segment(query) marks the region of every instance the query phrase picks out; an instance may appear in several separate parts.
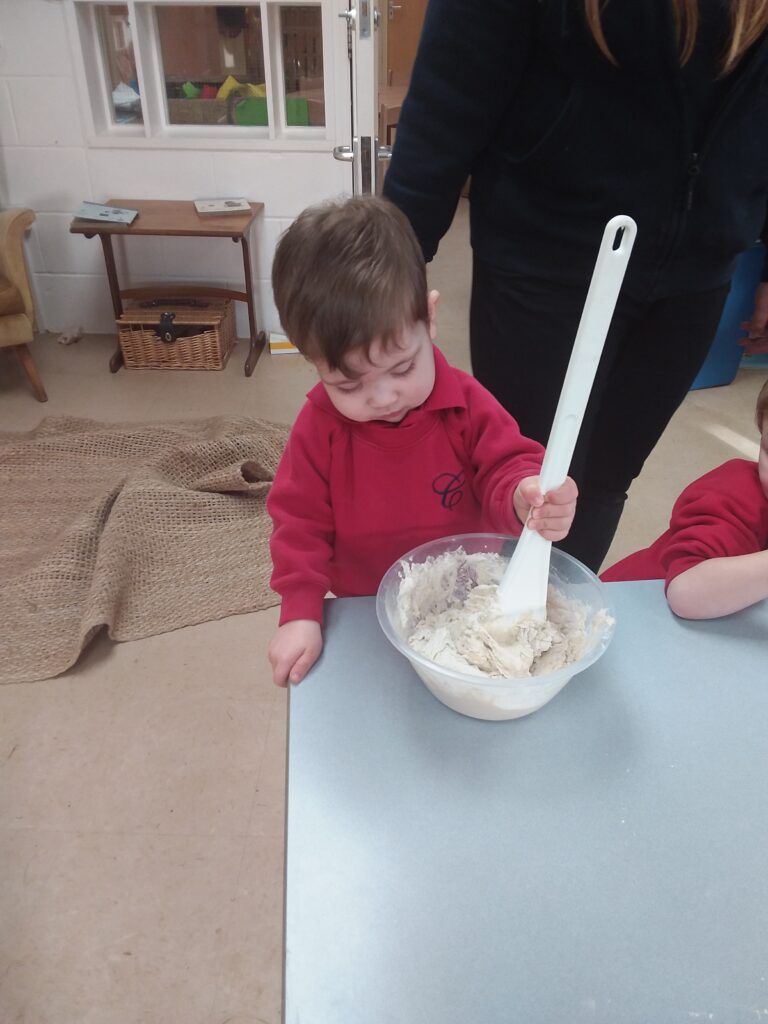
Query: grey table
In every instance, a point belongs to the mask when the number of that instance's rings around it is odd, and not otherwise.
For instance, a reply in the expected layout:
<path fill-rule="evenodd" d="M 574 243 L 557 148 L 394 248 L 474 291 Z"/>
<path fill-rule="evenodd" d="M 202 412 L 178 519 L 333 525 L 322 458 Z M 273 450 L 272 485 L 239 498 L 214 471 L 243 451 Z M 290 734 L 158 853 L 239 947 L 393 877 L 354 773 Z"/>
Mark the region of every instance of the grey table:
<path fill-rule="evenodd" d="M 672 618 L 656 582 L 613 585 L 618 624 L 612 645 L 598 664 L 576 678 L 543 710 L 517 721 L 490 723 L 462 717 L 438 703 L 378 631 L 372 598 L 329 602 L 325 652 L 314 673 L 290 695 L 286 888 L 285 1024 L 742 1024 L 768 1021 L 768 612 L 765 604 L 719 621 L 689 624 Z"/>

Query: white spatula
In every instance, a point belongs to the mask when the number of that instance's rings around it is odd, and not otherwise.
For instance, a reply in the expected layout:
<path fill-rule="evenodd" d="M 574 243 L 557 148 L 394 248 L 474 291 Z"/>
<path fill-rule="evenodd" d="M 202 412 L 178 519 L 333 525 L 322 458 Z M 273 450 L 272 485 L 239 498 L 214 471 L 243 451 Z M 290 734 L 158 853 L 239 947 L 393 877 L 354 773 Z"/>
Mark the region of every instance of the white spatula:
<path fill-rule="evenodd" d="M 560 486 L 566 478 L 586 407 L 637 231 L 636 223 L 629 216 L 620 215 L 611 219 L 605 228 L 548 442 L 540 476 L 542 495 Z M 545 619 L 551 544 L 535 530 L 524 528 L 499 586 L 499 603 L 504 614 L 516 618 L 524 616 L 540 620 Z M 621 228 L 621 235 L 617 245 L 617 234 Z"/>

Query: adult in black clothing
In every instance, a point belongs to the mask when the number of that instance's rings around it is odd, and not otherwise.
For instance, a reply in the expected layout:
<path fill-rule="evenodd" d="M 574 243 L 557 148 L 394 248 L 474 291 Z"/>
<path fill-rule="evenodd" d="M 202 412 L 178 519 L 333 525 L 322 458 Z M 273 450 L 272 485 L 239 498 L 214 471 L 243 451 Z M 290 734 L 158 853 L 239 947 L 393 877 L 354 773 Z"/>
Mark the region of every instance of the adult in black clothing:
<path fill-rule="evenodd" d="M 768 0 L 430 0 L 409 91 L 404 103 L 384 193 L 409 216 L 429 260 L 451 222 L 463 182 L 472 175 L 470 198 L 473 277 L 470 329 L 473 372 L 518 420 L 523 432 L 546 443 L 604 225 L 616 213 L 630 214 L 638 223 L 638 235 L 571 469 L 581 491 L 574 528 L 560 546 L 597 571 L 615 534 L 629 487 L 692 383 L 716 331 L 737 255 L 765 233 L 768 186 Z M 768 324 L 768 283 L 760 287 L 749 331 L 757 345 Z"/>

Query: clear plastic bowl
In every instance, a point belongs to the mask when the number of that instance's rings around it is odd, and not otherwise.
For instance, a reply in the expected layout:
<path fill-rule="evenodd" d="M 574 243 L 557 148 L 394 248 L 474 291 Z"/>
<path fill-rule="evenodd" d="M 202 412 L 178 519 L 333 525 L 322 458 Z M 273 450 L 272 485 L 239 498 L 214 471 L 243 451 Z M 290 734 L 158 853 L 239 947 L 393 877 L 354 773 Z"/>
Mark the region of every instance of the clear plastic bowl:
<path fill-rule="evenodd" d="M 582 602 L 588 609 L 587 618 L 588 644 L 581 659 L 550 673 L 523 678 L 492 678 L 469 674 L 441 666 L 411 649 L 403 632 L 397 604 L 398 593 L 403 574 L 403 563 L 421 563 L 427 559 L 461 547 L 468 553 L 493 552 L 508 557 L 517 541 L 498 534 L 466 534 L 443 538 L 423 544 L 409 552 L 386 572 L 378 589 L 376 607 L 379 622 L 388 639 L 408 660 L 433 695 L 447 706 L 464 715 L 487 720 L 506 720 L 524 716 L 537 710 L 553 698 L 572 677 L 590 666 L 604 653 L 613 635 L 615 616 L 607 587 L 588 568 L 571 556 L 552 547 L 549 581 L 566 596 Z"/>

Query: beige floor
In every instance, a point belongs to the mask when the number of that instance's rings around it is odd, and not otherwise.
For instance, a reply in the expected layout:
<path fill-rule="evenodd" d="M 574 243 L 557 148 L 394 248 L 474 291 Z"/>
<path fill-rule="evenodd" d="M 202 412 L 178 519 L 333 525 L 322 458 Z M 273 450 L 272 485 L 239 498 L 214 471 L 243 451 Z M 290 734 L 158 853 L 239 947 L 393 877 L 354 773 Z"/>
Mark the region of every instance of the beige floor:
<path fill-rule="evenodd" d="M 283 826 L 286 696 L 270 684 L 264 651 L 276 617 L 273 609 L 118 646 L 100 638 L 71 672 L 51 681 L 0 688 L 0 1022 L 19 1024 L 275 1024 L 280 1020 Z M 42 416 L 66 413 L 114 421 L 213 415 L 226 410 L 287 422 L 296 414 L 313 375 L 298 357 L 262 358 L 252 379 L 242 376 L 243 349 L 222 374 L 106 371 L 113 339 L 90 337 L 67 349 L 44 336 L 34 348 L 51 399 L 45 407 L 33 401 L 8 353 L 0 352 L 0 430 L 30 429 Z M 671 502 L 684 483 L 727 458 L 757 453 L 751 410 L 765 371 L 743 369 L 732 386 L 690 394 L 636 486 L 608 561 L 650 541 L 664 526 Z M 469 280 L 465 205 L 431 272 L 432 283 L 443 292 L 440 340 L 451 361 L 467 369 L 466 318 Z"/>

